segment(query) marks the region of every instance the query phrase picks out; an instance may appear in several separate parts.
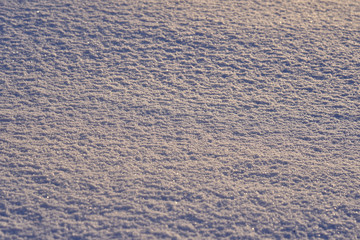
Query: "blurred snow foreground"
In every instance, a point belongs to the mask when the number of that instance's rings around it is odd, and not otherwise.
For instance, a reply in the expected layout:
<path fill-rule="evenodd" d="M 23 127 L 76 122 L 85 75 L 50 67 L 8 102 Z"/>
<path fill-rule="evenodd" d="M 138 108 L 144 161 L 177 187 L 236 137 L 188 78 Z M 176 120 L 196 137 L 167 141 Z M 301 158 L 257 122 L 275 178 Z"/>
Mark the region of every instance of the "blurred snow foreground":
<path fill-rule="evenodd" d="M 360 2 L 355 0 L 335 1 L 237 1 L 233 0 L 191 1 L 77 1 L 5 1 L 0 2 L 1 64 L 0 83 L 0 239 L 288 239 L 360 239 L 360 183 L 359 76 Z"/>

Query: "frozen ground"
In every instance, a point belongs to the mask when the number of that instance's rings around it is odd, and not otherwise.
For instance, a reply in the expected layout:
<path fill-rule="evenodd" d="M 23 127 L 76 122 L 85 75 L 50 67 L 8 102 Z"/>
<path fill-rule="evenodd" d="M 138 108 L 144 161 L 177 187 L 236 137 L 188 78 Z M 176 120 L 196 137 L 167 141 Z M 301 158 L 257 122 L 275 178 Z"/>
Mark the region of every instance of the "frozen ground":
<path fill-rule="evenodd" d="M 356 0 L 246 0 L 170 0 L 166 1 L 94 0 L 79 1 L 61 0 L 0 0 L 0 59 L 0 239 L 292 239 L 360 239 L 360 94 L 360 2 Z"/>

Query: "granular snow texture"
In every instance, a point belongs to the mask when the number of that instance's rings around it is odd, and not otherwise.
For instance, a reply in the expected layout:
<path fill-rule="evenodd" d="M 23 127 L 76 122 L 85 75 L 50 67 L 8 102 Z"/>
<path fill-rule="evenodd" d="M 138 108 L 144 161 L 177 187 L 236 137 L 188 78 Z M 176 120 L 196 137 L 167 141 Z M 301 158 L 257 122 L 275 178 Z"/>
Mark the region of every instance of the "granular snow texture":
<path fill-rule="evenodd" d="M 0 0 L 0 61 L 0 239 L 298 239 L 360 239 L 360 77 L 360 2 L 356 0 L 147 0 L 17 0 Z"/>

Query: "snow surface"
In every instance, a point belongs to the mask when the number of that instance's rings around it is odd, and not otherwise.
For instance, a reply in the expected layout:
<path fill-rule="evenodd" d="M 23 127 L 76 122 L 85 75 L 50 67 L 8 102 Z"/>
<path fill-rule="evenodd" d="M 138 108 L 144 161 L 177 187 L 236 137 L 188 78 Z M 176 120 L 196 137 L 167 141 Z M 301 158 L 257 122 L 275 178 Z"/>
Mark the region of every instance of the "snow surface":
<path fill-rule="evenodd" d="M 0 89 L 0 239 L 296 239 L 360 239 L 360 94 L 360 2 L 356 0 L 163 0 L 84 0 L 0 0 L 1 67 Z"/>

